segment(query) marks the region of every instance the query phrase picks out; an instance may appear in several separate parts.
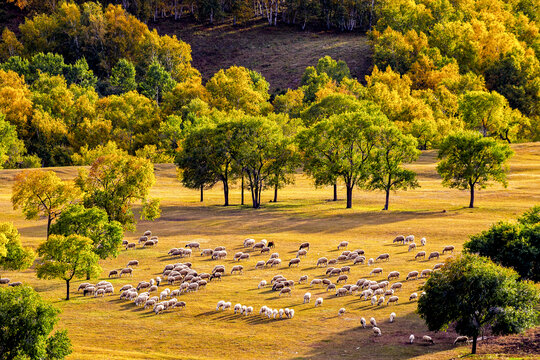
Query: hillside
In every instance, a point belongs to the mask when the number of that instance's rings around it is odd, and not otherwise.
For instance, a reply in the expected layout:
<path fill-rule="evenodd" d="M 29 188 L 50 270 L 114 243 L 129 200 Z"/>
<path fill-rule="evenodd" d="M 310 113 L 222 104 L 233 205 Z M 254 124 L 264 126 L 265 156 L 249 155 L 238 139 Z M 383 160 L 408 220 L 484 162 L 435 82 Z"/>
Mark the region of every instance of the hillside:
<path fill-rule="evenodd" d="M 160 34 L 173 34 L 191 45 L 193 60 L 192 65 L 201 72 L 205 81 L 219 70 L 235 65 L 243 66 L 260 72 L 270 83 L 272 93 L 277 89 L 297 88 L 306 66 L 314 66 L 319 58 L 328 55 L 337 60 L 345 60 L 351 71 L 351 75 L 362 81 L 372 65 L 370 47 L 366 37 L 358 33 L 348 33 L 317 31 L 302 31 L 295 27 L 282 25 L 272 28 L 262 21 L 236 27 L 228 23 L 211 27 L 193 23 L 189 21 L 160 20 L 156 23 L 149 23 L 149 27 L 155 27 Z"/>
<path fill-rule="evenodd" d="M 117 294 L 103 298 L 85 297 L 75 291 L 80 281 L 72 282 L 72 301 L 63 301 L 65 286 L 60 280 L 37 280 L 33 269 L 18 273 L 6 272 L 1 275 L 29 284 L 62 310 L 60 328 L 67 328 L 75 350 L 69 359 L 124 359 L 233 358 L 339 358 L 392 359 L 408 359 L 420 356 L 429 360 L 454 358 L 468 352 L 468 347 L 453 347 L 454 331 L 430 333 L 415 312 L 416 303 L 408 300 L 409 294 L 417 290 L 422 281 L 404 281 L 399 304 L 377 307 L 354 296 L 337 297 L 320 286 L 295 285 L 291 296 L 280 297 L 269 289 L 257 289 L 258 281 L 281 274 L 296 281 L 302 273 L 311 278 L 324 277 L 324 269 L 316 268 L 315 263 L 319 256 L 337 257 L 336 243 L 348 239 L 351 248 L 363 248 L 369 258 L 384 252 L 390 253 L 391 260 L 380 265 L 387 271 L 398 270 L 404 272 L 432 267 L 435 261 L 415 261 L 405 246 L 392 244 L 395 235 L 401 233 L 427 237 L 426 251 L 440 250 L 444 245 L 453 244 L 459 252 L 469 235 L 481 231 L 494 222 L 514 218 L 528 208 L 540 202 L 540 143 L 512 145 L 516 155 L 510 160 L 509 188 L 493 187 L 478 192 L 478 208 L 466 209 L 468 193 L 443 188 L 435 169 L 435 151 L 426 151 L 412 167 L 419 175 L 420 189 L 392 194 L 390 211 L 382 213 L 383 193 L 355 191 L 354 209 L 346 211 L 343 199 L 343 188 L 339 188 L 340 202 L 329 202 L 331 188 L 314 189 L 312 181 L 301 174 L 296 175 L 296 184 L 282 189 L 279 203 L 268 203 L 272 192 L 263 192 L 263 209 L 257 210 L 238 206 L 239 190 L 236 186 L 231 191 L 232 207 L 222 207 L 222 193 L 219 187 L 206 192 L 204 204 L 198 203 L 198 192 L 180 187 L 173 165 L 156 165 L 157 182 L 151 195 L 162 199 L 163 214 L 156 222 L 140 222 L 135 233 L 126 233 L 126 240 L 135 241 L 144 230 L 151 229 L 160 239 L 158 247 L 123 251 L 118 258 L 100 262 L 103 270 L 100 280 L 106 280 L 109 270 L 123 267 L 131 259 L 141 261 L 132 278 L 110 279 L 117 291 L 123 284 L 134 284 L 158 276 L 166 264 L 189 260 L 199 272 L 208 272 L 218 263 L 224 264 L 228 271 L 221 282 L 210 282 L 205 289 L 195 293 L 181 294 L 178 299 L 187 302 L 186 309 L 166 312 L 156 316 L 151 311 L 119 299 Z M 253 269 L 257 260 L 267 260 L 268 255 L 251 252 L 251 258 L 241 263 L 245 269 L 242 275 L 230 275 L 231 266 L 239 264 L 231 256 L 222 261 L 213 261 L 196 253 L 188 260 L 166 256 L 171 247 L 182 247 L 191 240 L 199 241 L 204 249 L 224 245 L 230 253 L 245 251 L 241 243 L 246 237 L 273 240 L 284 263 L 280 268 Z M 12 182 L 18 170 L 1 170 L 0 175 L 0 209 L 4 221 L 12 221 L 22 234 L 23 243 L 35 248 L 45 237 L 45 221 L 26 221 L 20 212 L 12 209 L 10 201 Z M 294 307 L 297 316 L 289 320 L 269 320 L 257 315 L 246 317 L 215 311 L 216 302 L 222 300 L 254 306 L 256 313 L 262 304 L 277 308 Z M 492 342 L 486 350 L 481 343 L 478 352 L 502 351 L 515 356 L 537 356 L 535 347 L 520 347 L 515 337 L 498 345 Z M 298 268 L 287 268 L 287 260 L 294 257 L 299 243 L 309 241 L 312 247 Z M 359 318 L 376 317 L 383 332 L 381 339 L 373 337 L 371 330 L 359 327 Z M 428 334 L 434 338 L 434 346 L 404 344 L 410 333 L 420 336 Z M 371 266 L 346 264 L 352 266 L 349 283 L 368 276 Z M 302 304 L 302 296 L 307 291 L 324 298 L 324 307 L 314 308 L 313 304 Z M 55 168 L 63 179 L 72 179 L 77 173 L 77 167 Z M 388 324 L 388 316 L 392 310 L 397 314 L 396 323 Z M 339 307 L 347 308 L 346 316 L 337 317 Z M 385 275 L 368 277 L 380 281 Z M 159 288 L 174 287 L 165 283 Z"/>

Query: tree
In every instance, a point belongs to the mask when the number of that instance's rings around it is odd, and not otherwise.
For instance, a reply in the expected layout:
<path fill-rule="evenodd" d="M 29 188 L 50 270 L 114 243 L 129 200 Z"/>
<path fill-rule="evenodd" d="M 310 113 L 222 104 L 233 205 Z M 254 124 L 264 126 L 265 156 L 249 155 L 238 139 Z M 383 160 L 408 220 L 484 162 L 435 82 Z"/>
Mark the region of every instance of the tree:
<path fill-rule="evenodd" d="M 517 271 L 522 278 L 529 279 L 535 281 L 540 281 L 540 206 L 536 206 L 519 218 L 517 223 L 507 222 L 499 222 L 493 225 L 487 230 L 475 235 L 471 236 L 469 241 L 464 244 L 464 247 L 467 252 L 474 253 L 488 257 L 493 261 L 503 266 L 511 267 Z"/>
<path fill-rule="evenodd" d="M 16 176 L 12 191 L 11 201 L 15 210 L 21 207 L 26 219 L 36 219 L 40 216 L 47 216 L 47 239 L 49 236 L 51 223 L 65 208 L 68 204 L 78 196 L 78 193 L 72 185 L 61 180 L 54 171 L 32 170 L 27 170 L 21 172 Z"/>
<path fill-rule="evenodd" d="M 300 161 L 296 147 L 292 139 L 284 136 L 281 141 L 277 142 L 271 152 L 272 162 L 268 168 L 268 175 L 267 186 L 274 186 L 274 194 L 273 203 L 277 202 L 278 196 L 278 189 L 282 188 L 285 185 L 294 183 L 294 179 L 293 175 L 296 169 L 300 165 Z"/>
<path fill-rule="evenodd" d="M 412 135 L 404 135 L 394 124 L 382 126 L 379 136 L 372 173 L 372 179 L 368 187 L 385 191 L 385 205 L 383 210 L 388 210 L 389 204 L 389 195 L 391 190 L 414 188 L 419 186 L 417 181 L 415 172 L 402 167 L 403 163 L 408 163 L 416 161 L 420 152 L 417 149 L 417 141 Z"/>
<path fill-rule="evenodd" d="M 24 248 L 21 242 L 19 233 L 12 223 L 2 222 L 0 225 L 0 269 L 7 270 L 22 270 L 31 266 L 35 257 L 34 252 L 29 248 Z"/>
<path fill-rule="evenodd" d="M 123 237 L 123 229 L 121 224 L 116 221 L 109 221 L 107 214 L 104 210 L 96 207 L 86 208 L 79 204 L 74 204 L 65 209 L 56 220 L 51 227 L 51 234 L 67 236 L 75 234 L 87 237 L 92 240 L 93 250 L 101 259 L 118 256 Z"/>
<path fill-rule="evenodd" d="M 70 281 L 75 277 L 79 278 L 88 275 L 89 273 L 90 277 L 99 275 L 102 268 L 98 265 L 99 257 L 94 251 L 92 240 L 87 237 L 73 234 L 68 236 L 58 235 L 52 235 L 43 243 L 38 248 L 38 254 L 42 257 L 40 263 L 36 266 L 37 276 L 41 279 L 63 279 L 66 283 L 66 300 L 70 299 Z"/>
<path fill-rule="evenodd" d="M 154 169 L 152 164 L 149 160 L 116 153 L 112 153 L 98 158 L 93 162 L 89 170 L 81 169 L 75 183 L 85 194 L 83 199 L 84 205 L 88 208 L 96 206 L 106 211 L 109 221 L 117 221 L 127 229 L 133 229 L 135 222 L 132 206 L 135 201 L 141 201 L 143 205 L 141 211 L 141 218 L 153 220 L 159 216 L 159 201 L 148 199 L 149 191 L 155 182 Z"/>
<path fill-rule="evenodd" d="M 2 360 L 23 359 L 63 359 L 71 353 L 71 343 L 65 330 L 56 331 L 51 335 L 54 328 L 58 321 L 59 310 L 43 300 L 36 291 L 27 286 L 0 288 L 0 334 L 0 352 Z"/>
<path fill-rule="evenodd" d="M 470 199 L 469 208 L 473 208 L 474 204 L 475 188 L 485 188 L 491 180 L 499 182 L 506 186 L 506 174 L 508 171 L 507 160 L 512 156 L 513 152 L 507 144 L 501 144 L 491 138 L 484 138 L 479 132 L 465 131 L 451 134 L 443 140 L 438 153 L 438 157 L 441 161 L 437 164 L 437 170 L 443 179 L 443 185 L 451 188 L 455 188 L 463 190 L 469 189 L 470 193 Z"/>
<path fill-rule="evenodd" d="M 137 89 L 136 76 L 136 72 L 135 67 L 132 62 L 126 59 L 120 59 L 116 65 L 112 69 L 112 74 L 110 78 L 111 85 L 115 87 L 119 93 L 123 93 L 136 90 Z"/>
<path fill-rule="evenodd" d="M 418 300 L 418 312 L 425 321 L 430 331 L 446 330 L 450 324 L 455 323 L 457 334 L 473 337 L 472 353 L 475 354 L 478 336 L 489 330 L 494 334 L 508 334 L 520 332 L 535 324 L 538 314 L 535 307 L 538 302 L 538 291 L 532 283 L 519 281 L 516 271 L 496 265 L 487 258 L 472 255 L 463 255 L 447 261 L 442 270 L 434 272 L 421 289 L 426 293 Z"/>
<path fill-rule="evenodd" d="M 148 68 L 146 74 L 144 78 L 139 85 L 141 89 L 141 93 L 151 99 L 155 100 L 158 105 L 164 94 L 170 91 L 175 87 L 176 83 L 171 76 L 159 62 L 153 62 Z"/>
<path fill-rule="evenodd" d="M 325 184 L 341 177 L 346 186 L 347 192 L 347 208 L 352 208 L 352 192 L 355 186 L 364 186 L 367 182 L 371 173 L 379 130 L 379 126 L 383 125 L 389 121 L 375 105 L 369 102 L 364 102 L 362 110 L 352 113 L 346 113 L 339 115 L 335 115 L 314 125 L 314 126 L 299 133 L 299 145 L 307 165 L 307 171 L 320 183 Z"/>

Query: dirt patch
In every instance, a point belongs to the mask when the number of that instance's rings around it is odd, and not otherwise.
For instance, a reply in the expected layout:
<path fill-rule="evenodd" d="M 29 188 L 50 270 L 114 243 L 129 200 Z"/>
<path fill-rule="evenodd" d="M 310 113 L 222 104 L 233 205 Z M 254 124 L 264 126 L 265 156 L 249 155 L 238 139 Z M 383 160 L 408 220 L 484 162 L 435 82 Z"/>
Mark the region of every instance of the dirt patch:
<path fill-rule="evenodd" d="M 501 354 L 524 355 L 539 355 L 540 359 L 540 327 L 536 327 L 526 331 L 526 332 L 522 334 L 505 336 L 489 338 L 484 341 L 479 343 L 478 354 Z"/>

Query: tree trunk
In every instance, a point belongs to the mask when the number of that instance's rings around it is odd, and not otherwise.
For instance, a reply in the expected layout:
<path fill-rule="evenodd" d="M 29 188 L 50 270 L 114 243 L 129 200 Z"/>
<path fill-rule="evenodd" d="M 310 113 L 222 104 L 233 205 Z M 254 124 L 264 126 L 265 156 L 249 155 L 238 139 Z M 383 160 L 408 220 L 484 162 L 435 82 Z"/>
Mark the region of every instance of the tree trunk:
<path fill-rule="evenodd" d="M 203 185 L 201 185 L 200 190 L 200 202 L 203 202 L 204 198 L 203 190 L 204 191 Z"/>
<path fill-rule="evenodd" d="M 241 183 L 241 205 L 244 205 L 244 173 L 242 170 Z"/>
<path fill-rule="evenodd" d="M 90 280 L 90 274 L 88 271 L 86 274 L 86 280 Z"/>
<path fill-rule="evenodd" d="M 475 335 L 474 334 L 473 340 L 471 353 L 474 354 L 476 354 L 477 344 L 477 337 L 479 336 Z"/>
<path fill-rule="evenodd" d="M 388 210 L 389 206 L 389 200 L 390 190 L 388 189 L 385 190 L 386 194 L 385 201 L 385 205 L 383 209 L 384 210 Z"/>
<path fill-rule="evenodd" d="M 333 201 L 337 201 L 338 200 L 337 195 L 337 183 L 334 183 L 333 188 Z"/>
<path fill-rule="evenodd" d="M 346 187 L 347 195 L 347 203 L 346 208 L 352 208 L 352 194 L 353 186 L 349 184 L 348 183 Z"/>
<path fill-rule="evenodd" d="M 224 206 L 228 206 L 229 204 L 229 192 L 228 183 L 227 181 L 223 181 L 224 193 Z"/>
<path fill-rule="evenodd" d="M 474 203 L 475 189 L 474 185 L 470 185 L 470 201 L 469 208 L 474 208 Z"/>
<path fill-rule="evenodd" d="M 70 280 L 66 280 L 66 300 L 70 300 Z"/>
<path fill-rule="evenodd" d="M 47 231 L 46 238 L 48 241 L 49 236 L 51 221 L 52 223 L 52 218 L 50 214 L 48 216 L 47 227 Z"/>
<path fill-rule="evenodd" d="M 274 189 L 274 197 L 273 202 L 275 203 L 277 202 L 278 190 L 278 185 L 276 182 Z"/>

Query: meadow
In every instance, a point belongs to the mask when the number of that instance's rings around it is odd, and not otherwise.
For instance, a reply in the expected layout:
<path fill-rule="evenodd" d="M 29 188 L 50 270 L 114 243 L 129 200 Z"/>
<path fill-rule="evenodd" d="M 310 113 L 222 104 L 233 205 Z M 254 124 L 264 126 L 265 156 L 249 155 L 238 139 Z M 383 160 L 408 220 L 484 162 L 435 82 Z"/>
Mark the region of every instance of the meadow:
<path fill-rule="evenodd" d="M 273 193 L 269 190 L 263 194 L 263 207 L 258 210 L 250 209 L 248 191 L 245 206 L 239 206 L 240 190 L 237 185 L 231 192 L 231 207 L 222 207 L 222 192 L 219 187 L 206 191 L 204 204 L 199 202 L 199 192 L 181 187 L 174 166 L 166 164 L 156 165 L 156 182 L 150 195 L 161 199 L 162 217 L 153 222 L 140 221 L 135 232 L 125 234 L 126 240 L 135 241 L 147 229 L 160 237 L 158 247 L 123 251 L 117 258 L 99 262 L 103 269 L 100 280 L 107 279 L 108 270 L 124 267 L 129 260 L 136 259 L 140 262 L 132 278 L 110 279 L 117 291 L 124 284 L 133 284 L 158 276 L 166 264 L 189 260 L 198 272 L 210 272 L 215 265 L 224 264 L 228 272 L 221 282 L 210 282 L 204 290 L 179 296 L 188 304 L 186 308 L 156 315 L 114 295 L 101 298 L 85 297 L 73 292 L 71 301 L 65 301 L 65 283 L 55 280 L 38 280 L 33 269 L 15 273 L 5 272 L 1 275 L 32 286 L 44 297 L 61 309 L 59 328 L 67 328 L 75 349 L 69 359 L 198 359 L 245 358 L 268 359 L 283 358 L 446 359 L 462 355 L 470 350 L 464 346 L 456 348 L 452 345 L 455 335 L 454 331 L 430 333 L 415 311 L 417 302 L 408 302 L 409 295 L 417 290 L 423 281 L 403 281 L 408 271 L 432 268 L 437 261 L 414 261 L 415 251 L 408 252 L 406 245 L 391 244 L 395 236 L 413 234 L 427 239 L 426 251 L 441 251 L 444 245 L 454 245 L 458 254 L 469 236 L 486 229 L 495 222 L 514 218 L 533 205 L 540 204 L 540 143 L 511 145 L 516 153 L 510 162 L 509 187 L 494 186 L 477 192 L 477 208 L 468 209 L 468 193 L 443 187 L 435 169 L 436 151 L 424 151 L 417 162 L 409 167 L 418 173 L 420 188 L 391 194 L 389 211 L 381 211 L 385 195 L 381 192 L 354 191 L 353 209 L 345 210 L 344 189 L 339 187 L 340 201 L 331 202 L 332 188 L 314 188 L 312 181 L 301 173 L 296 174 L 296 183 L 280 190 L 277 203 L 269 203 Z M 318 257 L 336 258 L 340 253 L 336 245 L 345 240 L 350 242 L 348 250 L 363 249 L 368 258 L 389 252 L 390 260 L 379 265 L 385 270 L 382 276 L 367 276 L 373 267 L 352 264 L 348 284 L 362 278 L 385 279 L 389 271 L 400 270 L 404 287 L 395 294 L 401 298 L 398 305 L 374 306 L 356 296 L 335 297 L 335 292 L 307 285 L 295 285 L 291 296 L 280 297 L 269 288 L 256 289 L 260 279 L 270 280 L 276 273 L 296 281 L 304 273 L 311 279 L 324 276 L 324 268 L 315 268 Z M 24 244 L 34 248 L 45 239 L 45 221 L 25 221 L 20 211 L 13 211 L 10 201 L 12 182 L 18 170 L 0 170 L 0 205 L 1 221 L 12 221 L 21 233 Z M 280 268 L 254 269 L 255 262 L 270 258 L 253 251 L 250 259 L 242 263 L 245 269 L 242 275 L 230 275 L 233 253 L 244 250 L 241 243 L 247 238 L 273 240 L 283 262 Z M 256 314 L 262 305 L 278 308 L 292 307 L 296 313 L 294 319 L 272 320 L 255 315 L 247 317 L 214 310 L 219 299 L 253 306 Z M 229 254 L 225 261 L 213 261 L 195 252 L 190 259 L 180 260 L 166 256 L 169 248 L 182 246 L 191 241 L 199 241 L 202 248 L 226 247 Z M 288 268 L 287 264 L 302 242 L 310 242 L 311 248 L 299 267 Z M 368 318 L 376 318 L 383 335 L 375 338 L 370 328 L 360 328 L 360 317 Z M 405 344 L 411 332 L 418 338 L 426 334 L 434 339 L 435 345 Z M 73 179 L 77 173 L 77 167 L 54 168 L 63 179 Z M 303 294 L 308 291 L 313 295 L 311 304 L 302 304 Z M 313 299 L 320 296 L 324 298 L 323 307 L 314 308 Z M 397 320 L 390 324 L 387 319 L 391 312 L 397 313 Z M 342 306 L 348 311 L 339 318 L 337 312 Z M 73 281 L 71 288 L 75 290 L 81 281 Z"/>

